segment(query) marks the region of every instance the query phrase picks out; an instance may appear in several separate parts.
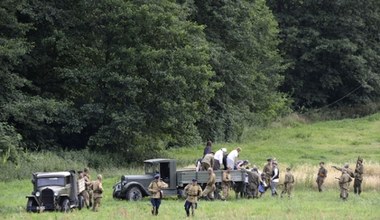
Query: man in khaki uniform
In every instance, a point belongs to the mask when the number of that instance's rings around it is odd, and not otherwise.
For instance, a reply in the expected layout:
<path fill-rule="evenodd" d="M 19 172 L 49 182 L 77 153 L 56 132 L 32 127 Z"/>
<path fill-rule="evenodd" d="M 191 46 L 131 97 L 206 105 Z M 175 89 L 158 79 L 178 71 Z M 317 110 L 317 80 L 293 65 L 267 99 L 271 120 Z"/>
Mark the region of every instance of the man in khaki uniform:
<path fill-rule="evenodd" d="M 163 195 L 162 193 L 162 189 L 164 189 L 168 187 L 168 184 L 161 180 L 159 174 L 155 174 L 154 179 L 150 184 L 148 187 L 149 192 L 151 193 L 151 197 L 152 211 L 151 210 L 152 215 L 158 215 L 159 207 L 160 207 L 161 201 Z"/>
<path fill-rule="evenodd" d="M 352 179 L 348 173 L 346 169 L 343 168 L 342 170 L 342 174 L 340 178 L 339 177 L 340 194 L 340 198 L 343 198 L 341 199 L 346 200 L 348 197 L 348 193 L 349 185 L 352 180 Z"/>
<path fill-rule="evenodd" d="M 354 174 L 354 193 L 360 195 L 361 191 L 361 185 L 363 178 L 362 176 L 364 172 L 363 161 L 364 160 L 360 157 L 358 157 L 356 166 Z"/>
<path fill-rule="evenodd" d="M 93 202 L 93 196 L 92 183 L 90 175 L 90 171 L 88 167 L 84 168 L 83 176 L 85 183 L 85 191 L 87 191 L 83 194 L 87 208 L 91 207 Z"/>
<path fill-rule="evenodd" d="M 223 190 L 222 200 L 226 200 L 228 197 L 232 179 L 231 180 L 230 170 L 231 172 L 231 167 L 229 167 L 223 172 L 222 181 L 222 192 Z"/>
<path fill-rule="evenodd" d="M 211 167 L 209 169 L 208 167 L 209 178 L 207 182 L 206 188 L 205 189 L 202 194 L 202 197 L 206 197 L 204 198 L 209 199 L 213 200 L 214 198 L 214 192 L 216 188 L 215 184 L 216 180 L 216 176 Z"/>
<path fill-rule="evenodd" d="M 94 202 L 93 207 L 93 211 L 97 212 L 98 210 L 99 205 L 100 207 L 102 196 L 103 191 L 102 182 L 102 175 L 100 174 L 97 175 L 97 180 L 92 183 L 93 193 Z"/>
<path fill-rule="evenodd" d="M 289 167 L 285 170 L 287 171 L 285 175 L 284 185 L 284 189 L 281 194 L 281 198 L 283 195 L 284 194 L 288 194 L 289 199 L 293 190 L 294 181 L 294 177 L 292 173 L 291 172 L 291 168 Z"/>
<path fill-rule="evenodd" d="M 185 193 L 187 196 L 187 198 L 184 205 L 186 213 L 186 214 L 189 218 L 190 214 L 190 209 L 191 207 L 192 216 L 194 216 L 194 208 L 196 208 L 195 205 L 197 203 L 198 197 L 202 194 L 202 190 L 200 186 L 197 183 L 197 179 L 193 179 L 192 182 L 192 184 L 188 184 L 185 188 Z"/>
<path fill-rule="evenodd" d="M 265 191 L 270 187 L 271 179 L 273 171 L 272 160 L 272 158 L 268 158 L 267 160 L 267 164 L 264 166 L 263 171 L 263 172 L 265 176 L 264 182 L 266 183 Z"/>
<path fill-rule="evenodd" d="M 202 170 L 206 171 L 207 170 L 211 167 L 212 169 L 214 166 L 214 153 L 212 152 L 210 153 L 205 155 L 201 162 Z"/>
<path fill-rule="evenodd" d="M 326 177 L 327 177 L 327 171 L 324 166 L 324 162 L 321 161 L 319 164 L 320 166 L 319 170 L 318 170 L 316 182 L 317 182 L 319 192 L 322 192 L 322 186 Z"/>

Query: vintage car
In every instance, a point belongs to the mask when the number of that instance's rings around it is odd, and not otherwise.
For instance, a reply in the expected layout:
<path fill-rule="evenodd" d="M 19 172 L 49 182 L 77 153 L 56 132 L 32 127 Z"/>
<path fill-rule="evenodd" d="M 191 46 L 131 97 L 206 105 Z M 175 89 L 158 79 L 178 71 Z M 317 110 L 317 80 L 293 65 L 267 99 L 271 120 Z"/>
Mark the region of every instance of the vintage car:
<path fill-rule="evenodd" d="M 26 196 L 27 200 L 26 210 L 29 212 L 57 211 L 67 212 L 74 208 L 82 209 L 84 205 L 84 198 L 82 194 L 85 188 L 84 179 L 78 179 L 75 171 L 63 171 L 61 172 L 41 172 L 33 173 L 32 177 L 33 191 L 30 195 Z"/>

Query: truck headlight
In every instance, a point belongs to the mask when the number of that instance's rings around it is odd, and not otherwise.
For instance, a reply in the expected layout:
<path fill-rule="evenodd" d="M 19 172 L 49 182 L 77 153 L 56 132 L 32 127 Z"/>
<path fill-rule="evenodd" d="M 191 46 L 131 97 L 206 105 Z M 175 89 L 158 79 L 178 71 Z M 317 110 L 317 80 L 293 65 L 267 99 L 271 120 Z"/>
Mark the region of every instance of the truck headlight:
<path fill-rule="evenodd" d="M 57 197 L 58 196 L 58 192 L 54 192 L 54 196 Z"/>
<path fill-rule="evenodd" d="M 38 191 L 34 194 L 38 197 L 40 196 L 40 192 Z"/>

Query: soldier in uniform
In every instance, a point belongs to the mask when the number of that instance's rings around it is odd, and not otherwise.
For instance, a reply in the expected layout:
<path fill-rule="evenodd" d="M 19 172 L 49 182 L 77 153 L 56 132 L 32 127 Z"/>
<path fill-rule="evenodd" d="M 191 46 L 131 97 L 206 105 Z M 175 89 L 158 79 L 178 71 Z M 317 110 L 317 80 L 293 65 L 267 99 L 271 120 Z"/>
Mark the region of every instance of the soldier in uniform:
<path fill-rule="evenodd" d="M 272 163 L 272 158 L 268 158 L 267 160 L 267 164 L 265 165 L 263 169 L 263 173 L 265 174 L 265 178 L 264 180 L 266 187 L 265 186 L 265 191 L 270 187 L 271 177 L 273 172 Z"/>
<path fill-rule="evenodd" d="M 231 172 L 231 167 L 228 167 L 227 170 L 223 171 L 222 182 L 222 190 L 223 194 L 222 196 L 222 200 L 226 200 L 228 197 L 232 179 L 231 177 L 230 170 Z"/>
<path fill-rule="evenodd" d="M 205 189 L 202 194 L 202 197 L 206 197 L 204 198 L 209 199 L 213 200 L 214 198 L 214 192 L 216 188 L 215 184 L 216 180 L 216 176 L 211 167 L 209 169 L 208 167 L 209 178 L 207 182 L 206 188 Z"/>
<path fill-rule="evenodd" d="M 248 176 L 248 198 L 258 198 L 258 189 L 261 179 L 260 174 L 259 176 L 258 170 L 255 166 L 252 170 L 247 172 Z"/>
<path fill-rule="evenodd" d="M 342 171 L 344 170 L 342 169 L 344 169 L 351 178 L 354 178 L 354 172 L 349 168 L 349 164 L 347 163 L 345 163 L 343 168 L 338 168 L 340 167 L 333 166 L 331 166 L 337 170 Z"/>
<path fill-rule="evenodd" d="M 284 189 L 281 194 L 281 198 L 283 195 L 284 194 L 288 194 L 289 199 L 293 190 L 294 181 L 294 177 L 292 173 L 291 172 L 291 168 L 289 167 L 285 169 L 287 170 L 285 171 L 287 171 L 285 175 L 284 185 Z"/>
<path fill-rule="evenodd" d="M 184 205 L 187 217 L 191 216 L 190 215 L 190 207 L 191 209 L 192 216 L 194 216 L 194 209 L 196 208 L 196 204 L 198 199 L 198 197 L 202 195 L 202 191 L 201 187 L 197 184 L 197 179 L 193 179 L 192 182 L 192 184 L 188 184 L 185 188 L 184 190 L 186 195 L 187 195 L 187 198 Z"/>
<path fill-rule="evenodd" d="M 343 200 L 346 200 L 348 197 L 348 193 L 349 185 L 352 180 L 352 179 L 348 173 L 346 169 L 343 168 L 342 170 L 342 174 L 340 178 L 339 178 L 340 196 Z"/>
<path fill-rule="evenodd" d="M 213 168 L 214 166 L 214 153 L 212 152 L 210 153 L 205 155 L 201 162 L 202 170 L 207 171 L 209 167 Z"/>
<path fill-rule="evenodd" d="M 100 174 L 97 175 L 97 180 L 92 183 L 93 192 L 93 196 L 94 200 L 93 208 L 92 210 L 96 212 L 98 211 L 98 207 L 100 206 L 102 197 L 103 190 L 102 183 L 102 175 Z"/>
<path fill-rule="evenodd" d="M 160 179 L 160 175 L 157 173 L 156 175 L 155 173 L 154 179 L 150 184 L 148 187 L 149 192 L 151 193 L 151 197 L 152 211 L 151 210 L 152 215 L 158 215 L 159 208 L 161 203 L 162 195 L 162 189 L 164 189 L 168 187 L 168 183 L 167 185 L 165 182 Z"/>
<path fill-rule="evenodd" d="M 319 164 L 320 166 L 317 176 L 316 182 L 317 182 L 319 192 L 322 192 L 322 186 L 326 177 L 327 177 L 327 171 L 324 166 L 324 162 L 320 162 Z"/>
<path fill-rule="evenodd" d="M 360 157 L 358 157 L 355 170 L 354 173 L 354 193 L 360 195 L 361 191 L 361 184 L 363 179 L 362 177 L 364 170 L 363 163 L 363 159 Z"/>
<path fill-rule="evenodd" d="M 85 181 L 85 191 L 87 191 L 83 194 L 84 196 L 85 201 L 87 208 L 88 208 L 92 206 L 93 196 L 92 183 L 90 175 L 90 171 L 88 167 L 84 168 L 83 177 Z"/>

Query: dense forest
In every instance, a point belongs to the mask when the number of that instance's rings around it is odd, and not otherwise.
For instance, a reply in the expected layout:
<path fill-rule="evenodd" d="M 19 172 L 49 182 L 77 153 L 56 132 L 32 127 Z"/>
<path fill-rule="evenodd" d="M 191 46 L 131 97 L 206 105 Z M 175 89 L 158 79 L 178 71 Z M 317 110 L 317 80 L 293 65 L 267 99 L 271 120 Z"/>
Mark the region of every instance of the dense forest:
<path fill-rule="evenodd" d="M 304 0 L 170 0 L 153 1 L 143 0 L 105 0 L 101 1 L 85 0 L 1 0 L 0 5 L 0 149 L 2 163 L 17 163 L 21 151 L 81 150 L 88 149 L 92 151 L 119 153 L 127 162 L 155 156 L 167 148 L 189 146 L 209 140 L 223 142 L 238 141 L 245 127 L 262 126 L 291 112 L 324 107 L 351 106 L 380 102 L 380 0 L 324 0 L 320 1 Z"/>

